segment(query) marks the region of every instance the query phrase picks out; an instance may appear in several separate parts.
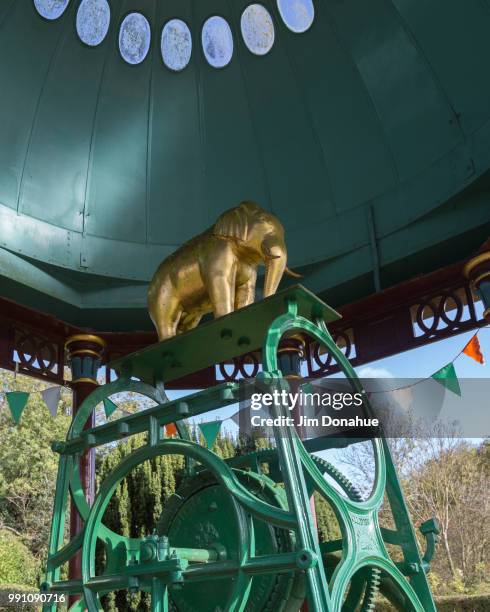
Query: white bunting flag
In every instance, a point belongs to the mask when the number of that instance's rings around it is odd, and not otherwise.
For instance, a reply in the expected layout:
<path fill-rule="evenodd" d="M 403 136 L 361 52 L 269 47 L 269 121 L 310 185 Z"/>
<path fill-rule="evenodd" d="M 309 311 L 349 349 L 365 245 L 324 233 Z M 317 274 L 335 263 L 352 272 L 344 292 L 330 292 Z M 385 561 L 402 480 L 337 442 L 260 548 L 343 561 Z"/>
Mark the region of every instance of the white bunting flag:
<path fill-rule="evenodd" d="M 56 386 L 45 389 L 41 393 L 42 397 L 50 412 L 53 418 L 57 415 L 58 406 L 60 398 L 61 388 L 60 386 Z"/>

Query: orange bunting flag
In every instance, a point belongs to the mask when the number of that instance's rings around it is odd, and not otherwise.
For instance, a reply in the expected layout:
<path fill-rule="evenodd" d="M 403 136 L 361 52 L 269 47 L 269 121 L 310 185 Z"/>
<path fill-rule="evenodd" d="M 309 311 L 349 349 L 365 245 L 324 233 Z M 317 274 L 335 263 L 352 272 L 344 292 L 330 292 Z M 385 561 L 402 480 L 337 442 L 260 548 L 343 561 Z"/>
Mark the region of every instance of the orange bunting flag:
<path fill-rule="evenodd" d="M 165 425 L 165 430 L 168 437 L 170 437 L 176 434 L 177 434 L 177 429 L 175 424 L 173 423 L 168 423 L 170 424 Z"/>
<path fill-rule="evenodd" d="M 462 352 L 484 366 L 485 362 L 477 335 L 474 335 L 465 347 Z"/>

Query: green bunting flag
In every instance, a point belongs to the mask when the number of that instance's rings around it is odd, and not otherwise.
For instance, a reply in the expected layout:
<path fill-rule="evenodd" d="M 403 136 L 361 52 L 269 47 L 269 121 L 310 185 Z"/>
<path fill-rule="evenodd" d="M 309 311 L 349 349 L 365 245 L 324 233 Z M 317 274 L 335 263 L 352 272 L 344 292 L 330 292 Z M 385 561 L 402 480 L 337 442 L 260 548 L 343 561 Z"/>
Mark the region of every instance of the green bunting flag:
<path fill-rule="evenodd" d="M 6 395 L 7 400 L 13 419 L 16 424 L 19 424 L 23 411 L 26 405 L 29 398 L 29 393 L 16 391 L 17 392 L 7 392 Z"/>
<path fill-rule="evenodd" d="M 221 420 L 211 422 L 203 423 L 199 423 L 199 427 L 205 439 L 208 448 L 211 449 L 213 446 L 219 433 L 222 422 Z"/>
<path fill-rule="evenodd" d="M 105 414 L 106 418 L 108 418 L 117 410 L 118 406 L 108 398 L 105 398 L 103 401 Z"/>
<path fill-rule="evenodd" d="M 461 397 L 461 392 L 460 387 L 453 363 L 450 363 L 445 366 L 433 374 L 432 378 L 452 392 Z"/>

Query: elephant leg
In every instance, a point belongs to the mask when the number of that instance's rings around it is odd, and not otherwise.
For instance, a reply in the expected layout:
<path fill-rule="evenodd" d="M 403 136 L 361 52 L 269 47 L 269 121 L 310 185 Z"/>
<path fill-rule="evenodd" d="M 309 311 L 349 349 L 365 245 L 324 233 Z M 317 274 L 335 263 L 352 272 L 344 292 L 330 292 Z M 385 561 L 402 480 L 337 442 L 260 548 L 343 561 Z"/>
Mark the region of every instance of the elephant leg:
<path fill-rule="evenodd" d="M 190 330 L 195 328 L 199 323 L 203 314 L 191 315 L 184 313 L 178 325 L 177 332 L 178 334 L 183 333 Z"/>
<path fill-rule="evenodd" d="M 221 275 L 214 278 L 209 288 L 209 297 L 213 307 L 213 311 L 215 318 L 217 318 L 233 312 L 234 308 L 234 298 L 235 294 L 234 277 L 232 281 L 228 275 Z"/>
<path fill-rule="evenodd" d="M 156 303 L 152 304 L 150 315 L 154 323 L 157 330 L 159 340 L 161 341 L 167 339 L 176 335 L 178 326 L 183 310 L 179 300 L 173 296 L 167 296 L 163 295 Z"/>
<path fill-rule="evenodd" d="M 256 269 L 250 266 L 250 276 L 248 280 L 244 283 L 238 286 L 237 286 L 235 294 L 235 310 L 251 304 L 254 302 L 255 296 L 255 291 L 257 274 Z"/>
<path fill-rule="evenodd" d="M 212 307 L 215 318 L 231 313 L 234 309 L 235 297 L 235 285 L 237 264 L 236 260 L 236 256 L 230 243 L 216 239 L 215 248 L 206 254 L 201 264 L 201 273 Z"/>

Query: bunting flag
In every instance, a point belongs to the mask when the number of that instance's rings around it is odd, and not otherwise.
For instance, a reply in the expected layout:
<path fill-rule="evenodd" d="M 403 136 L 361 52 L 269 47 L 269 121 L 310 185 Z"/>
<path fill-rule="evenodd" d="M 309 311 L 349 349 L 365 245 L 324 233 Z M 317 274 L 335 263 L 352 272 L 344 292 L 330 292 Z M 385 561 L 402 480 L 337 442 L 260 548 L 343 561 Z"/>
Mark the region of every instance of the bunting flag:
<path fill-rule="evenodd" d="M 118 406 L 108 398 L 105 398 L 103 401 L 104 409 L 106 418 L 108 418 L 117 410 Z"/>
<path fill-rule="evenodd" d="M 446 388 L 457 395 L 461 397 L 461 392 L 460 387 L 453 363 L 451 362 L 433 374 L 431 377 Z"/>
<path fill-rule="evenodd" d="M 52 417 L 56 417 L 60 398 L 61 391 L 61 387 L 55 386 L 56 387 L 51 387 L 44 390 L 41 393 L 42 398 L 49 410 Z"/>
<path fill-rule="evenodd" d="M 217 420 L 210 422 L 204 423 L 200 423 L 199 427 L 205 439 L 208 449 L 212 448 L 215 442 L 220 430 L 223 420 Z"/>
<path fill-rule="evenodd" d="M 485 364 L 485 360 L 481 351 L 480 343 L 477 335 L 475 334 L 470 340 L 464 348 L 462 352 L 463 353 L 474 360 L 483 365 Z"/>
<path fill-rule="evenodd" d="M 251 421 L 252 412 L 250 404 L 248 404 L 228 418 L 231 420 L 233 420 L 238 427 L 243 423 L 250 423 Z"/>
<path fill-rule="evenodd" d="M 175 423 L 170 423 L 164 426 L 167 437 L 171 437 L 177 434 L 178 432 Z"/>
<path fill-rule="evenodd" d="M 29 398 L 29 393 L 25 392 L 16 391 L 14 392 L 7 392 L 6 395 L 7 400 L 11 413 L 13 419 L 16 424 L 19 424 L 23 411 L 26 405 Z"/>
<path fill-rule="evenodd" d="M 432 378 L 446 389 L 461 397 L 461 390 L 457 375 L 454 367 L 454 363 L 460 355 L 464 354 L 483 366 L 485 362 L 477 332 L 452 361 L 426 379 L 422 379 L 409 388 L 419 383 Z M 19 424 L 24 409 L 31 393 L 19 391 L 4 392 L 9 406 L 14 423 Z M 60 398 L 61 386 L 54 386 L 34 393 L 40 393 L 53 418 L 56 417 Z M 200 423 L 199 426 L 208 448 L 212 448 L 219 433 L 223 421 L 228 419 L 224 419 L 205 423 Z M 233 415 L 227 418 L 233 420 L 239 427 L 241 423 L 251 420 L 251 407 L 249 402 Z M 107 397 L 103 402 L 106 418 L 110 417 L 119 407 Z M 164 426 L 167 437 L 172 437 L 178 433 L 175 423 L 170 423 Z M 375 391 L 367 394 L 370 399 L 379 392 Z M 123 416 L 130 416 L 128 412 L 122 410 Z"/>

